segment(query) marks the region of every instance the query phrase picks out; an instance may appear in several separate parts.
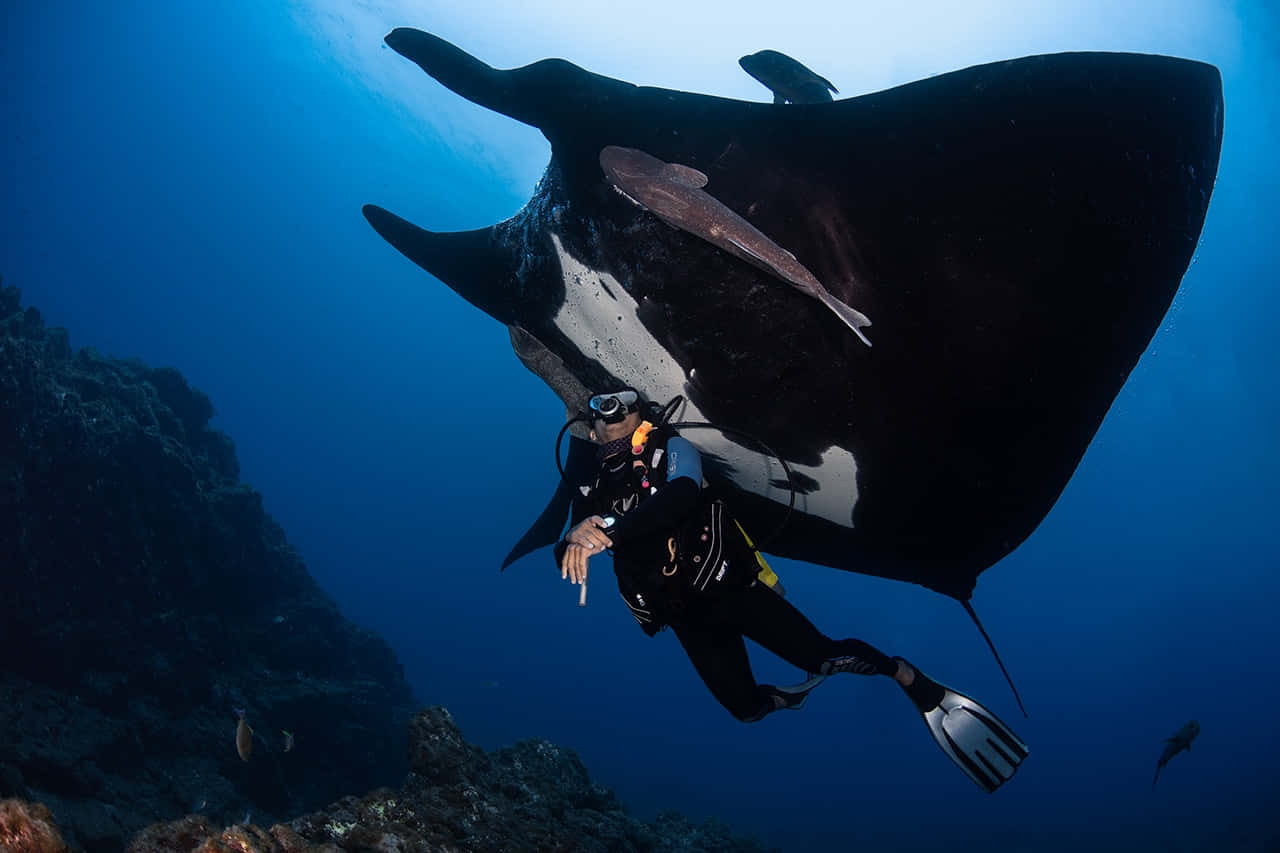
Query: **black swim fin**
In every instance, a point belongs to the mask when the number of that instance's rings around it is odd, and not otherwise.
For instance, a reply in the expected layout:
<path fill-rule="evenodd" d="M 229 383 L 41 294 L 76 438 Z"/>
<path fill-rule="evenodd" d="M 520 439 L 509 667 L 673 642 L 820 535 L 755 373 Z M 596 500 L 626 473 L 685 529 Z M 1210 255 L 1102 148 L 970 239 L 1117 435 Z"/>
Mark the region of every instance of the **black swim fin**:
<path fill-rule="evenodd" d="M 907 661 L 916 674 L 911 685 L 902 688 L 921 714 L 934 740 L 948 757 L 986 792 L 992 793 L 1012 777 L 1029 752 L 1028 746 L 992 712 L 973 699 L 933 680 Z"/>
<path fill-rule="evenodd" d="M 784 686 L 769 685 L 772 691 L 786 703 L 783 708 L 797 710 L 802 707 L 810 692 L 825 680 L 829 676 L 811 673 L 806 681 L 796 685 Z"/>

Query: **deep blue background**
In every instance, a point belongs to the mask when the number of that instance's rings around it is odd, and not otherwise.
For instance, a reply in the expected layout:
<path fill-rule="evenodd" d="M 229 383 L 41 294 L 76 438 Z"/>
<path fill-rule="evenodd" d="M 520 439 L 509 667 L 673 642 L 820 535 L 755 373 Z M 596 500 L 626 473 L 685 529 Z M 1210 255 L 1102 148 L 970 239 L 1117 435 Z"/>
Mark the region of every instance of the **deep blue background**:
<path fill-rule="evenodd" d="M 369 74 L 351 70 L 358 29 L 332 14 L 322 30 L 304 3 L 268 8 L 237 0 L 210 6 L 155 2 L 5 4 L 0 60 L 3 97 L 0 273 L 77 344 L 178 368 L 213 399 L 250 482 L 347 616 L 389 638 L 422 701 L 447 705 L 470 740 L 491 748 L 536 735 L 569 746 L 642 817 L 667 806 L 721 819 L 790 849 L 972 849 L 986 839 L 993 849 L 1256 849 L 1280 831 L 1277 629 L 1280 390 L 1277 386 L 1277 92 L 1279 30 L 1260 5 L 1222 4 L 1231 28 L 1199 43 L 1159 41 L 1180 5 L 1118 4 L 1124 24 L 1106 45 L 1064 31 L 1049 48 L 1174 52 L 1221 66 L 1228 105 L 1222 166 L 1200 249 L 1174 306 L 1053 512 L 1021 549 L 982 576 L 975 603 L 1018 682 L 1032 718 L 1022 719 L 978 635 L 956 603 L 915 587 L 777 560 L 791 597 L 829 634 L 850 633 L 918 660 L 933 674 L 989 701 L 1032 744 L 1033 754 L 1013 784 L 988 798 L 943 759 L 900 693 L 885 680 L 833 679 L 800 714 L 778 714 L 752 727 L 736 723 L 708 696 L 669 634 L 645 639 L 612 593 L 608 569 L 597 565 L 590 606 L 581 610 L 544 552 L 499 575 L 496 566 L 555 486 L 550 448 L 563 408 L 510 352 L 505 330 L 403 259 L 365 225 L 359 206 L 371 200 L 428 227 L 453 230 L 489 225 L 519 209 L 548 156 L 537 132 L 464 105 L 391 51 L 368 46 Z M 481 45 L 444 7 L 396 22 L 434 30 L 502 66 L 559 53 L 586 64 L 570 44 L 500 61 L 483 50 L 502 41 L 500 20 Z M 1150 787 L 1161 739 L 1195 716 L 1204 732 Z M 998 59 L 1047 49 L 1011 24 L 978 56 Z M 479 402 L 497 393 L 532 420 L 513 423 L 486 416 Z M 765 17 L 756 42 L 728 47 L 721 64 L 771 43 Z M 758 655 L 761 680 L 793 681 L 797 673 Z M 684 88 L 765 99 L 748 79 L 744 96 L 689 79 Z M 839 11 L 818 25 L 858 27 L 856 15 Z M 835 80 L 846 96 L 868 90 L 855 80 Z M 602 44 L 582 35 L 583 54 L 597 55 Z M 661 66 L 664 45 L 646 47 Z"/>

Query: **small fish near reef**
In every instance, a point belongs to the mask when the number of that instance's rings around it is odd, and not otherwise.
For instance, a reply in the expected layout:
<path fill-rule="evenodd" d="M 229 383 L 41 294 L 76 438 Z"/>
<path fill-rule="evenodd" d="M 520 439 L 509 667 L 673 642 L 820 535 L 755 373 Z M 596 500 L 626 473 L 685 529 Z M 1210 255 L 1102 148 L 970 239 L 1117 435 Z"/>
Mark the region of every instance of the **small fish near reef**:
<path fill-rule="evenodd" d="M 253 743 L 253 731 L 246 719 L 246 713 L 244 709 L 234 709 L 238 717 L 238 721 L 235 734 L 235 744 L 238 755 L 245 762 L 249 761 L 252 753 Z"/>
<path fill-rule="evenodd" d="M 283 743 L 282 750 L 286 753 L 291 752 L 294 746 L 294 735 L 292 732 L 285 730 L 281 731 Z"/>
<path fill-rule="evenodd" d="M 1153 782 L 1154 787 L 1164 766 L 1178 753 L 1185 750 L 1189 752 L 1191 743 L 1200 732 L 1200 725 L 1197 720 L 1191 720 L 1180 728 L 1172 737 L 1165 739 L 1165 745 L 1159 761 Z"/>

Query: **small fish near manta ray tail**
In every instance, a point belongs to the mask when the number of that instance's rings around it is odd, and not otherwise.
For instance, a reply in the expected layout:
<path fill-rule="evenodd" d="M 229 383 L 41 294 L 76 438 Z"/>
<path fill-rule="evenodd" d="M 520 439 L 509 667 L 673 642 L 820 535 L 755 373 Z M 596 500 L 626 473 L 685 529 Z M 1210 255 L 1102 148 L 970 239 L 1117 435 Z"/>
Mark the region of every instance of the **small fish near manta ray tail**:
<path fill-rule="evenodd" d="M 836 299 L 794 256 L 702 189 L 708 182 L 707 176 L 691 167 L 662 161 L 642 151 L 607 145 L 600 152 L 599 161 L 608 181 L 628 199 L 674 227 L 695 235 L 766 271 L 826 305 L 867 345 L 872 345 L 861 329 L 872 324 L 867 317 Z"/>
<path fill-rule="evenodd" d="M 1017 548 L 1053 507 L 1116 396 L 1165 315 L 1199 240 L 1217 170 L 1223 122 L 1222 77 L 1212 65 L 1170 57 L 1108 53 L 1052 54 L 986 64 L 831 103 L 791 109 L 631 84 L 597 75 L 557 58 L 499 71 L 429 33 L 397 28 L 386 43 L 461 96 L 539 128 L 551 145 L 551 162 L 529 205 L 505 223 L 459 234 L 426 231 L 372 204 L 363 209 L 370 224 L 406 256 L 498 321 L 519 327 L 556 358 L 538 360 L 592 388 L 628 383 L 660 401 L 685 393 L 694 419 L 753 433 L 788 460 L 799 477 L 795 511 L 766 549 L 771 554 L 918 584 L 968 603 L 980 573 Z M 720 202 L 801 258 L 822 283 L 853 282 L 855 289 L 832 294 L 875 317 L 877 346 L 870 351 L 828 321 L 827 311 L 709 243 L 640 212 L 622 222 L 619 197 L 600 179 L 599 151 L 609 145 L 636 149 L 707 174 Z M 707 431 L 693 438 L 705 456 L 729 459 L 718 482 L 747 531 L 775 529 L 791 494 L 763 453 Z"/>
<path fill-rule="evenodd" d="M 1171 737 L 1164 741 L 1165 745 L 1153 779 L 1153 788 L 1156 784 L 1161 771 L 1173 757 L 1182 751 L 1190 751 L 1191 743 L 1200 733 L 1200 725 L 1197 720 L 1192 720 L 1185 724 Z"/>
<path fill-rule="evenodd" d="M 774 50 L 763 50 L 739 58 L 739 64 L 748 74 L 774 92 L 774 103 L 810 104 L 832 102 L 831 93 L 839 93 L 833 84 L 790 56 Z"/>

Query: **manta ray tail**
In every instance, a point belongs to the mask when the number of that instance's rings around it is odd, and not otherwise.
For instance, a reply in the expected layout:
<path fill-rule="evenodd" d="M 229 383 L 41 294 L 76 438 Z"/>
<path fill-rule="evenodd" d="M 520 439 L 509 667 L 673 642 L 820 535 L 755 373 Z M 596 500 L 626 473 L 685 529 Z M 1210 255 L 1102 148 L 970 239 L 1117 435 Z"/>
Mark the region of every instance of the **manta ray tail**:
<path fill-rule="evenodd" d="M 969 600 L 965 600 L 961 603 L 986 641 L 995 658 L 1011 689 L 1019 707 L 1025 717 L 1029 717 L 1014 683 L 999 654 L 993 642 L 978 617 Z"/>

